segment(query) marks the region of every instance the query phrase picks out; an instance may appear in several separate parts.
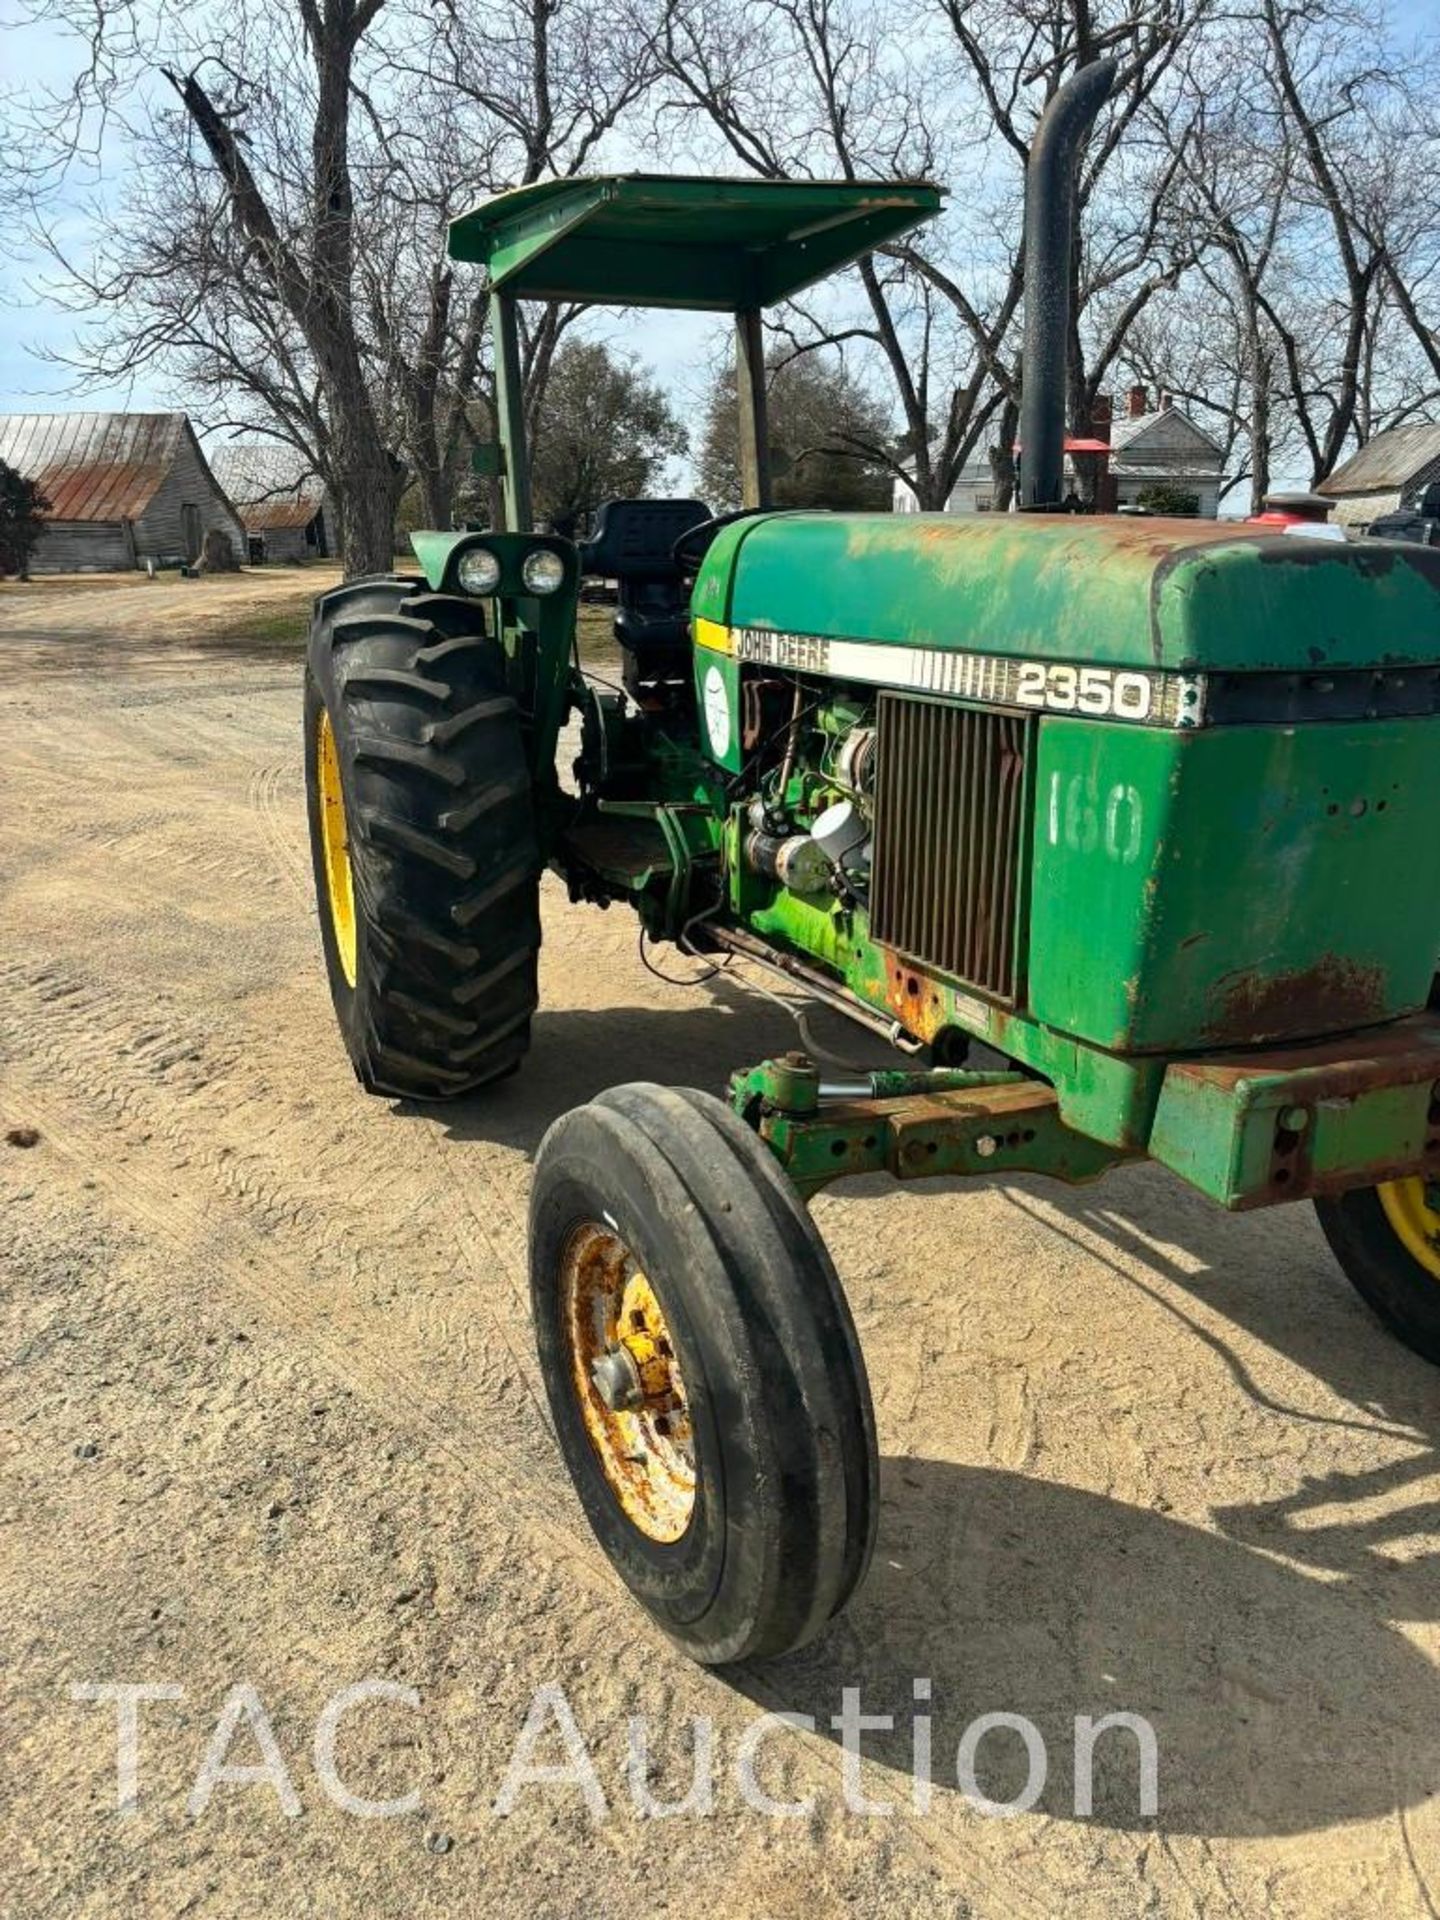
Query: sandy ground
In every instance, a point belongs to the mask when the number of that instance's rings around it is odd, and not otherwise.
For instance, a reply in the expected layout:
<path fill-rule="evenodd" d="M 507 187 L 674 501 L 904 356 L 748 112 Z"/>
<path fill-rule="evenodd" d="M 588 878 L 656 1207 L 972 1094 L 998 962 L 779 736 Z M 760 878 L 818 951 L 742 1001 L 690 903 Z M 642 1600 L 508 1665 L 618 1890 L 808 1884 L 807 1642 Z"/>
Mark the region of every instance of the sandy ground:
<path fill-rule="evenodd" d="M 733 985 L 667 990 L 639 968 L 632 922 L 548 897 L 542 1012 L 527 1070 L 487 1097 L 423 1112 L 361 1096 L 333 1031 L 308 893 L 293 657 L 157 641 L 157 611 L 195 605 L 186 582 L 106 597 L 104 618 L 10 593 L 0 603 L 0 1135 L 0 1198 L 5 1373 L 0 1531 L 0 1911 L 9 1916 L 662 1916 L 1339 1915 L 1434 1916 L 1440 1907 L 1440 1683 L 1436 1671 L 1439 1381 L 1372 1325 L 1334 1267 L 1306 1208 L 1228 1220 L 1155 1168 L 1128 1169 L 1079 1194 L 1033 1182 L 894 1190 L 866 1181 L 816 1203 L 865 1339 L 884 1455 L 881 1542 L 867 1588 L 825 1640 L 789 1660 L 719 1678 L 686 1665 L 627 1602 L 583 1530 L 541 1411 L 524 1298 L 523 1225 L 530 1155 L 552 1117 L 612 1081 L 643 1076 L 718 1088 L 729 1069 L 791 1040 L 785 1014 Z M 1050 1774 L 1030 1812 L 988 1818 L 954 1786 L 956 1743 L 980 1714 L 1024 1714 L 1043 1738 Z M 503 1818 L 492 1807 L 537 1686 L 562 1687 L 609 1811 L 594 1820 L 575 1785 L 530 1786 Z M 251 1685 L 276 1742 L 271 1783 L 221 1779 L 203 1811 L 186 1808 L 224 1702 L 237 1684 Z M 645 1716 L 660 1794 L 684 1792 L 693 1718 L 713 1723 L 715 1810 L 649 1821 L 635 1811 L 625 1777 L 626 1716 Z M 1090 1813 L 1075 1811 L 1071 1750 L 1076 1715 L 1144 1714 L 1159 1740 L 1159 1814 L 1142 1816 L 1129 1736 L 1105 1736 Z M 313 1755 L 317 1718 L 336 1690 L 369 1679 L 415 1688 L 416 1706 L 372 1699 L 342 1722 L 337 1765 L 354 1794 L 414 1801 L 396 1817 L 362 1818 L 333 1804 Z M 72 1701 L 72 1686 L 137 1681 L 184 1690 L 143 1710 L 137 1811 L 117 1816 L 114 1709 Z M 763 1786 L 810 1808 L 772 1819 L 746 1805 L 732 1771 L 740 1740 L 767 1709 L 815 1716 L 762 1748 Z M 831 1718 L 847 1685 L 897 1726 L 867 1733 L 859 1786 L 890 1814 L 850 1812 Z M 914 1681 L 929 1680 L 936 1786 L 928 1812 L 912 1804 Z M 980 1748 L 979 1782 L 996 1799 L 1021 1790 L 1019 1736 L 999 1731 Z M 228 1763 L 257 1767 L 263 1753 L 242 1724 Z M 297 1796 L 287 1817 L 272 1776 L 283 1762 Z"/>

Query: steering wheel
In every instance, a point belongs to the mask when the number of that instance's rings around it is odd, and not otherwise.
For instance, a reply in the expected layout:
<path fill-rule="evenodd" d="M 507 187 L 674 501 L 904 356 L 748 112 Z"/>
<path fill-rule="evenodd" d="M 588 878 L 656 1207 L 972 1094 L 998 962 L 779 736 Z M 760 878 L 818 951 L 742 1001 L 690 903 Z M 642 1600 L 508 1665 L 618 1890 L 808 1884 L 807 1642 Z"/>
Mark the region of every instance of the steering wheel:
<path fill-rule="evenodd" d="M 706 551 L 720 530 L 739 520 L 767 510 L 759 508 L 742 508 L 699 522 L 687 529 L 674 541 L 670 550 L 671 559 L 682 573 L 698 572 Z"/>

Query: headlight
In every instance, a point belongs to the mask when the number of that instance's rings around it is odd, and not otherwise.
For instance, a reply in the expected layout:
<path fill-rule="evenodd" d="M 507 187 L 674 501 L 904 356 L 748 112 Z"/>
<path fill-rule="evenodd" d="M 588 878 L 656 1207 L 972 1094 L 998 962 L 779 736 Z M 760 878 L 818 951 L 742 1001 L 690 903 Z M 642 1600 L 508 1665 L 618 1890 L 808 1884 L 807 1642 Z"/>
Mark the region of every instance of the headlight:
<path fill-rule="evenodd" d="M 456 576 L 460 588 L 466 593 L 482 596 L 494 593 L 500 583 L 501 569 L 499 560 L 491 550 L 485 547 L 475 547 L 464 551 L 457 564 Z"/>
<path fill-rule="evenodd" d="M 552 550 L 540 549 L 527 554 L 522 567 L 522 581 L 527 590 L 536 595 L 545 595 L 558 590 L 563 583 L 565 575 L 564 563 L 560 555 Z"/>

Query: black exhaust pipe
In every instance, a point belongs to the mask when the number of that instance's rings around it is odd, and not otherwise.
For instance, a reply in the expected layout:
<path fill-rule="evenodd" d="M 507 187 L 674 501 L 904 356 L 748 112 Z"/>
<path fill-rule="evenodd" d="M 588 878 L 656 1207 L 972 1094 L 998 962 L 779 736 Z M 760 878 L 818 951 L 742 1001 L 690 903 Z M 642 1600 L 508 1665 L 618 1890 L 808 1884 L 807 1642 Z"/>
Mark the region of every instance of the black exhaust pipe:
<path fill-rule="evenodd" d="M 1070 266 L 1075 199 L 1074 185 L 1083 147 L 1098 112 L 1110 92 L 1119 63 L 1107 58 L 1081 68 L 1057 91 L 1042 116 L 1032 142 L 1026 176 L 1024 322 L 1020 427 L 1020 510 L 1056 510 L 1062 502 L 1067 383 Z"/>

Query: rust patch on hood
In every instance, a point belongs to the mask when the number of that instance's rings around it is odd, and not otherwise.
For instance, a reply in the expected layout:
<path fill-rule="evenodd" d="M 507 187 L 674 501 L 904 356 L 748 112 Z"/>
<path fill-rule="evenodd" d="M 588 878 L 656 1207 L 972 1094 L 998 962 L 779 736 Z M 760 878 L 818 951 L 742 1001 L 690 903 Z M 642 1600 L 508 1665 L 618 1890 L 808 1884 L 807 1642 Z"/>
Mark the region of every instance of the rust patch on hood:
<path fill-rule="evenodd" d="M 1205 1034 L 1208 1039 L 1231 1044 L 1257 1043 L 1287 1037 L 1319 1036 L 1374 1025 L 1390 1017 L 1384 969 L 1327 953 L 1306 968 L 1268 974 L 1250 968 L 1225 976 L 1218 984 Z"/>

